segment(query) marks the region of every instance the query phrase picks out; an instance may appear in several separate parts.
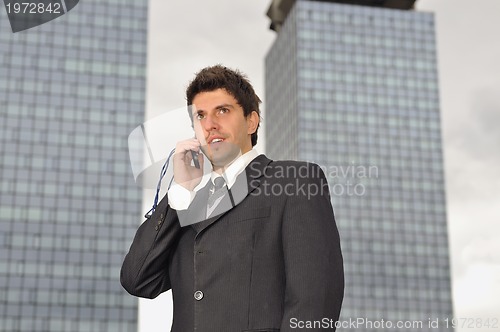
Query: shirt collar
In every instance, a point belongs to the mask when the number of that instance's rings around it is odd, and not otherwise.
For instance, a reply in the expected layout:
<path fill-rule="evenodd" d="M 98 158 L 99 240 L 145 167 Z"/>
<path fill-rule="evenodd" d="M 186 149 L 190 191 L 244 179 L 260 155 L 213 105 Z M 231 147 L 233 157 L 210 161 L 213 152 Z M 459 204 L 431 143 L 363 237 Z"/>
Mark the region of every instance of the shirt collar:
<path fill-rule="evenodd" d="M 235 182 L 238 175 L 239 175 L 243 172 L 250 162 L 258 156 L 257 150 L 251 148 L 251 150 L 240 156 L 229 165 L 223 173 L 222 175 L 224 178 L 229 189 L 230 189 Z M 215 178 L 221 176 L 221 175 L 213 171 L 211 173 L 211 180 L 213 184 Z"/>

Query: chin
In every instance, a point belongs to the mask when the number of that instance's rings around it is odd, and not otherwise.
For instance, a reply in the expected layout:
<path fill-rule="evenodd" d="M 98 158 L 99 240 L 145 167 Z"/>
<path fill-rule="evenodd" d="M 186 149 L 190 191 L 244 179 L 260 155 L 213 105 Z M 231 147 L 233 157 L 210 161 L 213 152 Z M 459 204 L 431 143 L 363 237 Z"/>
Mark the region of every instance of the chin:
<path fill-rule="evenodd" d="M 211 148 L 209 151 L 210 161 L 214 167 L 224 167 L 230 163 L 240 155 L 241 150 L 237 147 L 222 147 L 212 150 Z"/>

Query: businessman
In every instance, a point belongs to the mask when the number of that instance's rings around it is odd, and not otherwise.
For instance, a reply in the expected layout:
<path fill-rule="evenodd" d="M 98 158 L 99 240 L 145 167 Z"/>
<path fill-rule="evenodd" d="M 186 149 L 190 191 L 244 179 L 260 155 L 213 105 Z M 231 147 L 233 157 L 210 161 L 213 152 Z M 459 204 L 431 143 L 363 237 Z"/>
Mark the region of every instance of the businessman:
<path fill-rule="evenodd" d="M 260 121 L 259 99 L 246 77 L 238 71 L 218 65 L 202 69 L 187 88 L 186 97 L 196 138 L 185 140 L 177 143 L 173 161 L 175 185 L 160 202 L 151 217 L 139 227 L 121 270 L 121 283 L 130 294 L 141 297 L 153 298 L 172 288 L 174 310 L 172 332 L 198 331 L 203 332 L 296 331 L 303 327 L 308 331 L 335 331 L 335 321 L 339 318 L 344 290 L 343 264 L 338 233 L 330 200 L 327 181 L 319 166 L 312 163 L 292 161 L 273 161 L 254 150 Z M 205 154 L 211 164 L 212 172 L 206 185 L 201 184 L 203 161 L 201 153 Z M 197 168 L 192 161 L 196 157 L 201 167 Z"/>

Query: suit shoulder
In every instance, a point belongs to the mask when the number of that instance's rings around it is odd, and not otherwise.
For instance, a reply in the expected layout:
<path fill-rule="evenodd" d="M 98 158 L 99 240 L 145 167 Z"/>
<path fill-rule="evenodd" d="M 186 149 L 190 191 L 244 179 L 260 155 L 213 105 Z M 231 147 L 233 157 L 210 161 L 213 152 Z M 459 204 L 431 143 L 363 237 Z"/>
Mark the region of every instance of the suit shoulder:
<path fill-rule="evenodd" d="M 269 167 L 276 168 L 286 168 L 284 167 L 293 168 L 303 168 L 317 170 L 321 170 L 321 168 L 318 164 L 311 162 L 306 161 L 288 160 L 275 160 L 277 161 L 272 161 L 269 165 Z"/>
<path fill-rule="evenodd" d="M 288 178 L 319 179 L 325 177 L 324 173 L 322 169 L 318 164 L 310 162 L 303 161 L 287 160 L 279 160 L 277 161 L 272 161 L 268 166 L 267 170 L 269 174 L 279 178 Z"/>
<path fill-rule="evenodd" d="M 280 166 L 303 167 L 310 167 L 308 166 L 314 167 L 318 167 L 320 166 L 315 163 L 306 161 L 296 160 L 272 160 L 269 166 Z"/>

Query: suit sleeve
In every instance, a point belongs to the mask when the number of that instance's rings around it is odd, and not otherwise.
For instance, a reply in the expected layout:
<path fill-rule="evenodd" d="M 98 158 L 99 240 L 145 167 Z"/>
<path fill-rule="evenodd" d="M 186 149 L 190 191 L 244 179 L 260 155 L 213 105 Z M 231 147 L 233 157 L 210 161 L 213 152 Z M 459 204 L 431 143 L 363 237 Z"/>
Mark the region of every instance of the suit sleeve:
<path fill-rule="evenodd" d="M 308 329 L 308 331 L 335 331 L 334 323 L 339 318 L 344 292 L 344 283 L 343 260 L 341 252 L 339 236 L 330 199 L 327 181 L 321 169 L 315 164 L 298 166 L 308 168 L 308 176 L 295 178 L 294 192 L 288 195 L 283 217 L 282 232 L 282 238 L 286 279 L 284 313 L 280 331 L 293 331 L 290 323 L 293 318 L 300 321 L 321 321 L 325 318 L 333 323 L 320 329 Z"/>
<path fill-rule="evenodd" d="M 139 227 L 129 251 L 124 260 L 121 270 L 120 280 L 123 287 L 132 295 L 147 298 L 154 298 L 163 292 L 169 290 L 171 286 L 168 271 L 169 262 L 172 254 L 176 247 L 180 229 L 176 211 L 170 208 L 168 204 L 168 199 L 166 195 L 159 204 L 152 216 L 148 219 Z"/>

